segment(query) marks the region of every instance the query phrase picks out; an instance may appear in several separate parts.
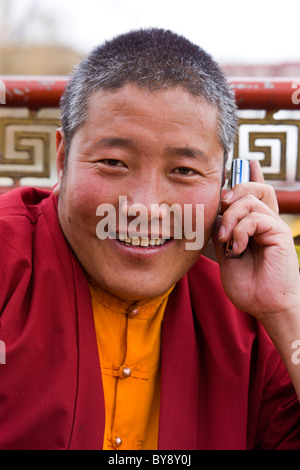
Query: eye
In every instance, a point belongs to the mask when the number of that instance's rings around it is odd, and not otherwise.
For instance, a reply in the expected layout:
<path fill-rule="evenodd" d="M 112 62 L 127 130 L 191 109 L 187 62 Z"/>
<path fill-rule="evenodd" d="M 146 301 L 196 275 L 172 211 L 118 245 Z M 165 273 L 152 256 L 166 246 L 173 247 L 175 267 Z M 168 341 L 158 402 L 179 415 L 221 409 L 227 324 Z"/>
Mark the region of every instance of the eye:
<path fill-rule="evenodd" d="M 102 163 L 108 166 L 113 167 L 123 167 L 124 165 L 120 160 L 114 159 L 103 159 L 105 160 L 101 160 L 101 164 Z"/>
<path fill-rule="evenodd" d="M 192 176 L 196 174 L 196 172 L 190 168 L 186 167 L 179 167 L 175 169 L 174 168 L 173 173 L 178 174 L 181 176 Z"/>

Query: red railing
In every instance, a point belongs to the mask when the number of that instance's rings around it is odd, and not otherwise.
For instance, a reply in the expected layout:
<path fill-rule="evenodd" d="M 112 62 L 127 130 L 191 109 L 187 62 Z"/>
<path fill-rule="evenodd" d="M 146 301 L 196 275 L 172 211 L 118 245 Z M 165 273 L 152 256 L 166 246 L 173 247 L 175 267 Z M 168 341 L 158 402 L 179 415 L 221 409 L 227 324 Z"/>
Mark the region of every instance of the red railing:
<path fill-rule="evenodd" d="M 230 80 L 232 86 L 235 92 L 238 108 L 242 110 L 264 110 L 268 111 L 285 110 L 300 110 L 300 79 L 270 78 L 262 79 L 234 79 Z M 279 207 L 281 213 L 287 213 L 300 214 L 300 191 L 282 191 L 276 190 Z"/>
<path fill-rule="evenodd" d="M 269 111 L 272 110 L 300 110 L 300 79 L 286 79 L 282 78 L 246 79 L 241 79 L 237 80 L 235 79 L 229 80 L 235 92 L 237 104 L 240 109 L 260 109 Z"/>
<path fill-rule="evenodd" d="M 236 99 L 239 109 L 252 109 L 275 110 L 283 109 L 290 110 L 300 110 L 300 79 L 276 79 L 272 78 L 260 79 L 245 79 L 231 79 L 230 82 L 236 94 Z M 4 81 L 6 88 L 6 107 L 27 107 L 30 109 L 35 109 L 51 107 L 58 107 L 60 98 L 64 90 L 68 77 L 56 76 L 0 76 L 0 80 Z"/>
<path fill-rule="evenodd" d="M 300 109 L 300 78 L 292 80 L 288 79 L 272 79 L 232 79 L 230 82 L 236 94 L 236 99 L 239 109 L 260 109 L 271 110 L 288 109 L 293 110 Z M 6 88 L 6 107 L 27 107 L 31 109 L 58 107 L 60 98 L 65 88 L 68 77 L 47 76 L 31 76 L 23 77 L 5 75 L 0 78 L 5 84 Z"/>
<path fill-rule="evenodd" d="M 264 110 L 268 111 L 283 110 L 300 110 L 300 79 L 276 79 L 272 78 L 256 79 L 245 79 L 231 79 L 230 82 L 235 92 L 238 107 L 242 110 Z M 4 82 L 6 91 L 5 104 L 0 105 L 10 108 L 15 107 L 24 107 L 34 110 L 42 108 L 57 108 L 62 94 L 68 79 L 67 77 L 47 76 L 24 76 L 20 77 L 16 76 L 0 76 L 0 80 Z M 281 213 L 300 213 L 300 191 L 287 191 L 281 190 L 276 192 Z"/>
<path fill-rule="evenodd" d="M 65 88 L 67 81 L 67 77 L 47 76 L 30 76 L 26 77 L 10 76 L 0 76 L 0 80 L 5 83 L 6 95 L 6 101 L 5 105 L 8 107 L 26 107 L 32 110 L 36 110 L 42 108 L 47 108 L 51 107 L 55 108 L 59 106 L 60 98 Z"/>

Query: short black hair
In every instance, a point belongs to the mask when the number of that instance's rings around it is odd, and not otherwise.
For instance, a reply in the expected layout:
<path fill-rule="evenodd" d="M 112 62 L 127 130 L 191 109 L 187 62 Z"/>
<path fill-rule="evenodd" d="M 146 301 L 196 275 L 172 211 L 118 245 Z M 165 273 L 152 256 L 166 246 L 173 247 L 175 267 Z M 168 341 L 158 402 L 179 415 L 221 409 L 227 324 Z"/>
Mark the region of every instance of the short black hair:
<path fill-rule="evenodd" d="M 201 97 L 218 108 L 219 138 L 226 154 L 231 149 L 236 135 L 237 125 L 236 106 L 234 94 L 229 85 L 225 76 L 218 65 L 209 54 L 200 47 L 182 36 L 168 30 L 156 28 L 133 31 L 120 35 L 95 48 L 75 69 L 61 100 L 62 124 L 65 137 L 66 153 L 68 155 L 72 139 L 77 130 L 84 124 L 87 114 L 89 99 L 92 93 L 99 90 L 114 90 L 122 87 L 127 83 L 133 83 L 139 87 L 146 87 L 151 91 L 180 86 L 193 95 Z"/>

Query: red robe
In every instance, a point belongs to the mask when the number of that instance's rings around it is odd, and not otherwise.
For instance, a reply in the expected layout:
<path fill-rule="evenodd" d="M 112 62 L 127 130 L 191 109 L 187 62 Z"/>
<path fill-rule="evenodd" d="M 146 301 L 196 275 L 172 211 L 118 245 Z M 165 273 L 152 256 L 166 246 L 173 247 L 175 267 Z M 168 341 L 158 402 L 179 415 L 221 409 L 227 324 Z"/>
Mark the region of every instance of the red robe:
<path fill-rule="evenodd" d="M 98 353 L 88 284 L 82 269 L 63 236 L 57 217 L 57 202 L 54 196 L 45 191 L 27 188 L 15 190 L 0 197 L 0 338 L 6 345 L 6 364 L 0 364 L 0 449 L 101 449 L 104 430 L 104 402 Z M 300 449 L 300 407 L 289 378 L 281 361 L 262 327 L 250 316 L 236 309 L 229 301 L 224 293 L 219 277 L 218 265 L 201 256 L 198 261 L 176 286 L 169 299 L 163 323 L 162 340 L 162 371 L 159 449 L 171 450 L 214 449 Z"/>

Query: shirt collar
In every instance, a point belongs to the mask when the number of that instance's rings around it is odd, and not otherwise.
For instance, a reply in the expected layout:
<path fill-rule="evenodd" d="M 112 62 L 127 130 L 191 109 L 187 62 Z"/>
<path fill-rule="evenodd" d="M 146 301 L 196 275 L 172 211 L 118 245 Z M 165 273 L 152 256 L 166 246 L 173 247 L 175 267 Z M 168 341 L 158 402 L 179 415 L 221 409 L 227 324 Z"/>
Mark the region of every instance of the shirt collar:
<path fill-rule="evenodd" d="M 173 286 L 161 295 L 151 299 L 147 299 L 134 302 L 128 300 L 121 299 L 106 292 L 97 286 L 92 282 L 90 282 L 90 289 L 93 299 L 100 303 L 105 307 L 110 310 L 116 313 L 124 314 L 128 314 L 134 309 L 138 309 L 138 318 L 143 319 L 151 318 L 156 312 L 164 301 L 168 298 L 174 287 Z"/>

